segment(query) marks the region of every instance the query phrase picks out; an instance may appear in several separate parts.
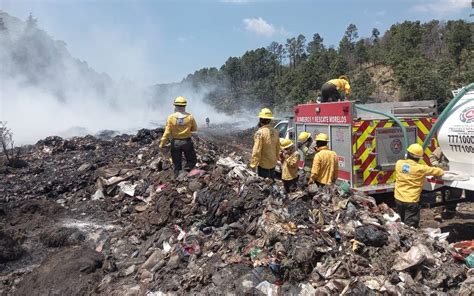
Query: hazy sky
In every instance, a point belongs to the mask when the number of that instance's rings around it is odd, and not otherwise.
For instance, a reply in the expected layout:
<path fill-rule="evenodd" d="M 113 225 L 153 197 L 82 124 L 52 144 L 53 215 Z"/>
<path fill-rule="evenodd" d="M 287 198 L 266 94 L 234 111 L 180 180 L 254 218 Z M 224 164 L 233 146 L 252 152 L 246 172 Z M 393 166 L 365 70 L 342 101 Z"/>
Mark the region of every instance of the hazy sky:
<path fill-rule="evenodd" d="M 337 45 L 349 23 L 357 24 L 360 37 L 369 36 L 372 28 L 377 27 L 382 33 L 392 24 L 406 20 L 459 19 L 469 20 L 471 12 L 471 0 L 401 0 L 305 1 L 301 0 L 283 1 L 234 0 L 210 1 L 183 1 L 65 0 L 0 0 L 0 9 L 24 20 L 30 12 L 38 19 L 39 26 L 56 39 L 65 40 L 72 55 L 86 62 L 96 70 L 109 73 L 115 79 L 127 78 L 145 84 L 179 81 L 188 74 L 203 67 L 220 67 L 229 56 L 240 56 L 247 50 L 267 46 L 272 40 L 284 43 L 287 38 L 303 33 L 309 41 L 314 33 L 319 33 L 324 39 L 326 45 Z"/>

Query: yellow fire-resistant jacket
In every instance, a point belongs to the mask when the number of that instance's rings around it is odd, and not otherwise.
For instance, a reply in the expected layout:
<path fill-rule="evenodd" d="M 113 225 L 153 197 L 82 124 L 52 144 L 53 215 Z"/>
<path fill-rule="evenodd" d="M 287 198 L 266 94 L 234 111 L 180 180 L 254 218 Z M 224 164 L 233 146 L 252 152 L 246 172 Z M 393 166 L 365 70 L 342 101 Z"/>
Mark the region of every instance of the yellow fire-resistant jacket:
<path fill-rule="evenodd" d="M 444 171 L 440 168 L 431 167 L 426 165 L 421 164 L 409 159 L 404 160 L 398 160 L 395 167 L 396 178 L 395 189 L 395 198 L 400 201 L 405 202 L 419 202 L 424 181 L 426 176 L 434 176 L 438 177 L 443 175 Z"/>
<path fill-rule="evenodd" d="M 344 79 L 331 79 L 333 80 L 329 80 L 328 82 L 336 86 L 337 90 L 344 92 L 344 93 L 346 96 L 350 95 L 351 91 L 351 88 L 349 83 Z"/>
<path fill-rule="evenodd" d="M 280 151 L 279 132 L 273 128 L 269 125 L 264 125 L 258 129 L 254 136 L 254 144 L 250 163 L 250 167 L 255 168 L 259 166 L 265 169 L 271 169 L 275 168 Z"/>
<path fill-rule="evenodd" d="M 289 155 L 286 155 L 282 165 L 282 180 L 292 180 L 298 177 L 298 163 L 300 159 L 300 154 L 296 151 L 295 151 Z"/>
<path fill-rule="evenodd" d="M 186 112 L 175 112 L 168 117 L 166 125 L 165 131 L 161 139 L 160 146 L 163 148 L 171 134 L 172 139 L 182 139 L 191 138 L 192 132 L 197 131 L 197 125 L 195 120 L 193 116 Z"/>
<path fill-rule="evenodd" d="M 329 150 L 327 146 L 319 147 L 318 151 L 314 157 L 309 183 L 318 182 L 322 184 L 329 184 L 333 183 L 337 180 L 338 172 L 338 159 L 337 154 L 333 151 Z"/>

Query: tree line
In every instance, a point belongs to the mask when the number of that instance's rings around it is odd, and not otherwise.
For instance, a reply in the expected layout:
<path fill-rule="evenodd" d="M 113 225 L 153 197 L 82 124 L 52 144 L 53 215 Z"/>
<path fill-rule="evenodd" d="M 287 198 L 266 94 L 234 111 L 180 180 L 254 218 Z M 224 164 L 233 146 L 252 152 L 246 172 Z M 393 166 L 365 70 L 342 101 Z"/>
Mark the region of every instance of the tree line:
<path fill-rule="evenodd" d="M 457 88 L 474 81 L 473 25 L 463 20 L 443 21 L 433 20 L 424 24 L 419 21 L 408 21 L 392 25 L 382 36 L 378 29 L 374 28 L 370 37 L 360 38 L 356 25 L 350 23 L 341 39 L 337 48 L 325 46 L 323 37 L 316 32 L 309 41 L 303 34 L 287 39 L 285 44 L 273 42 L 266 47 L 247 51 L 240 57 L 231 57 L 219 68 L 203 68 L 187 76 L 182 83 L 190 83 L 196 87 L 206 85 L 212 88 L 206 100 L 220 110 L 231 113 L 241 111 L 243 106 L 247 108 L 257 108 L 266 106 L 288 111 L 296 104 L 315 100 L 320 93 L 321 86 L 328 80 L 343 74 L 349 75 L 353 92 L 351 99 L 363 102 L 371 102 L 397 100 L 437 100 L 441 105 L 450 99 L 450 90 Z"/>

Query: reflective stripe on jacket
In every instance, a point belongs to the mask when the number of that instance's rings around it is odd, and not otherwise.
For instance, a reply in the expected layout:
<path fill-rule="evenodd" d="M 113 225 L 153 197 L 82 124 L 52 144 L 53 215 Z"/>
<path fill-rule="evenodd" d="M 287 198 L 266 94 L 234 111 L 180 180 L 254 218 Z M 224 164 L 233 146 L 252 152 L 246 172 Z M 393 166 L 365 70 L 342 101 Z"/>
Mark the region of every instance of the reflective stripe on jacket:
<path fill-rule="evenodd" d="M 424 181 L 426 176 L 434 176 L 438 177 L 443 175 L 444 171 L 440 168 L 432 167 L 418 163 L 410 159 L 403 160 L 398 160 L 395 167 L 396 178 L 395 189 L 395 198 L 402 202 L 419 202 Z"/>
<path fill-rule="evenodd" d="M 329 150 L 327 146 L 324 146 L 319 148 L 317 153 L 315 154 L 312 167 L 310 179 L 310 183 L 317 182 L 323 184 L 329 184 L 333 183 L 337 180 L 338 172 L 338 159 L 337 154 L 333 151 Z"/>
<path fill-rule="evenodd" d="M 184 112 L 185 113 L 179 112 L 175 112 L 168 117 L 165 130 L 160 142 L 160 147 L 164 147 L 170 136 L 173 139 L 183 139 L 190 138 L 193 132 L 197 131 L 197 126 L 196 122 L 194 118 L 191 114 Z"/>
<path fill-rule="evenodd" d="M 254 143 L 250 165 L 253 168 L 259 166 L 265 169 L 272 169 L 276 167 L 278 157 L 279 157 L 280 148 L 279 135 L 278 131 L 269 125 L 264 125 L 258 129 L 254 136 Z"/>

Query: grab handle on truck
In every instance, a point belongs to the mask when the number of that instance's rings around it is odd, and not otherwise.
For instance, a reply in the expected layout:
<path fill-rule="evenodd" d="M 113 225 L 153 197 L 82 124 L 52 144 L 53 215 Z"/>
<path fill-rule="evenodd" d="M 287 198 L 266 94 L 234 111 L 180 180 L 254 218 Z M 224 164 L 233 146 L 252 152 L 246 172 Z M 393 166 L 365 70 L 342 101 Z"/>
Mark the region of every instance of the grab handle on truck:
<path fill-rule="evenodd" d="M 472 89 L 474 89 L 474 83 L 472 83 L 467 86 L 463 88 L 459 92 L 449 103 L 443 111 L 439 116 L 434 125 L 431 129 L 423 144 L 423 151 L 426 149 L 430 142 L 434 134 L 438 129 L 445 121 L 446 119 L 449 115 L 451 110 L 456 104 L 466 93 Z"/>
<path fill-rule="evenodd" d="M 406 150 L 408 146 L 408 139 L 407 132 L 405 127 L 399 119 L 392 115 L 384 112 L 373 110 L 363 107 L 359 105 L 355 105 L 354 104 L 355 108 L 368 112 L 373 113 L 387 117 L 391 119 L 399 125 L 402 131 L 404 140 L 403 141 L 403 153 L 406 154 Z"/>

